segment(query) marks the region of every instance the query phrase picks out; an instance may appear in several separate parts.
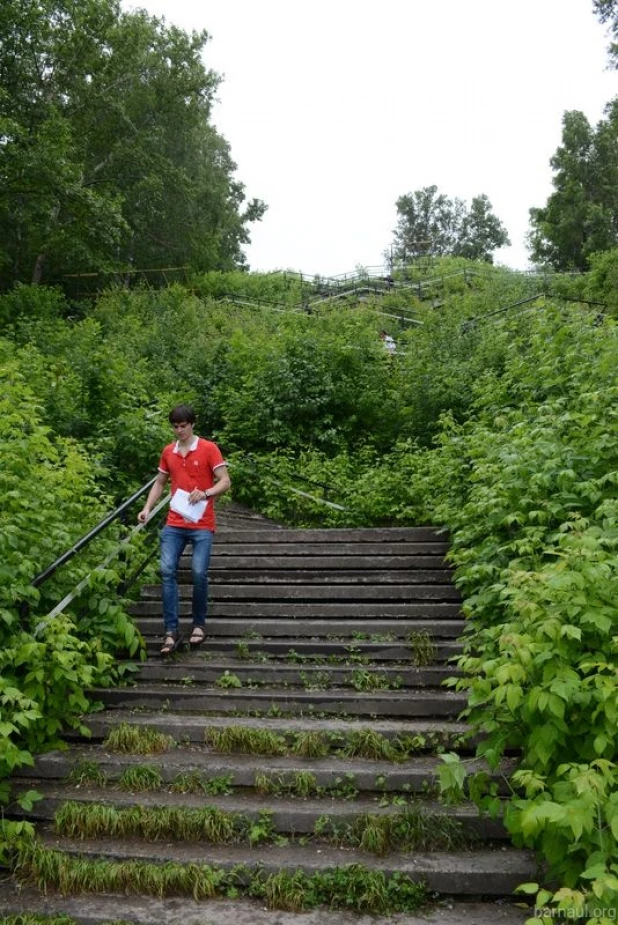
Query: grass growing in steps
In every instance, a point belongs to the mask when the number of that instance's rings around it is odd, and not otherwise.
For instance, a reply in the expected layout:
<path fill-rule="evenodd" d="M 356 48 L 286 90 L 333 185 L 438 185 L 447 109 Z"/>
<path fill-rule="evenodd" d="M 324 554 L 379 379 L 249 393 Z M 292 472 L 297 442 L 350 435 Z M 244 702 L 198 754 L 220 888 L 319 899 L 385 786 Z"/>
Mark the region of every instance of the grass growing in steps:
<path fill-rule="evenodd" d="M 136 806 L 119 808 L 105 804 L 86 804 L 68 801 L 59 808 L 54 819 L 54 832 L 61 837 L 85 839 L 138 837 L 147 841 L 171 840 L 179 842 L 205 842 L 215 845 L 287 845 L 290 838 L 275 830 L 272 811 L 264 810 L 255 817 L 210 806 L 197 808 L 177 807 L 150 807 Z M 463 829 L 461 823 L 447 814 L 423 812 L 418 802 L 391 814 L 364 813 L 351 821 L 341 822 L 328 815 L 319 816 L 310 836 L 338 848 L 353 848 L 379 856 L 394 852 L 456 850 L 472 847 L 473 842 Z"/>
<path fill-rule="evenodd" d="M 329 756 L 398 762 L 404 761 L 416 754 L 441 747 L 444 738 L 438 731 L 434 734 L 420 734 L 409 736 L 395 736 L 392 740 L 370 728 L 354 729 L 345 734 L 317 730 L 300 732 L 286 735 L 263 729 L 241 726 L 230 726 L 223 728 L 208 727 L 205 731 L 204 742 L 218 752 L 225 754 L 240 753 L 274 757 L 283 756 L 294 756 L 310 758 L 323 758 Z"/>
<path fill-rule="evenodd" d="M 165 780 L 159 768 L 147 765 L 132 766 L 116 777 L 105 773 L 96 762 L 88 761 L 76 765 L 65 777 L 66 782 L 77 787 L 92 786 L 99 789 L 108 788 L 134 793 L 168 790 L 173 793 L 213 796 L 229 795 L 233 792 L 234 774 L 221 774 L 210 777 L 198 769 L 179 773 L 169 781 Z M 354 772 L 348 772 L 336 777 L 331 785 L 319 785 L 316 775 L 311 771 L 303 770 L 274 774 L 259 772 L 255 774 L 253 789 L 261 796 L 278 796 L 304 799 L 309 798 L 330 798 L 337 797 L 349 800 L 355 800 L 360 794 Z M 384 792 L 386 780 L 382 774 L 375 777 L 375 790 Z M 400 799 L 407 802 L 406 798 L 383 794 L 382 800 Z M 406 784 L 403 789 L 409 793 L 410 785 Z"/>
<path fill-rule="evenodd" d="M 452 748 L 463 743 L 439 731 L 409 735 L 399 735 L 389 738 L 369 727 L 349 730 L 346 734 L 321 730 L 307 730 L 285 734 L 250 726 L 232 725 L 221 728 L 207 727 L 204 732 L 204 743 L 219 753 L 226 754 L 240 753 L 274 757 L 289 756 L 320 758 L 331 756 L 400 762 L 420 753 L 438 751 L 446 745 Z M 122 722 L 110 731 L 102 744 L 106 750 L 122 754 L 158 754 L 177 748 L 179 743 L 172 737 L 149 727 Z M 88 765 L 82 765 L 82 773 L 88 773 Z M 95 777 L 97 771 L 90 769 Z M 91 775 L 90 782 L 96 782 Z"/>
<path fill-rule="evenodd" d="M 323 906 L 366 914 L 385 915 L 400 912 L 415 912 L 427 903 L 427 891 L 424 884 L 398 873 L 390 875 L 355 864 L 338 867 L 309 875 L 300 870 L 292 871 L 283 870 L 267 876 L 258 868 L 239 866 L 227 870 L 206 865 L 168 863 L 157 865 L 139 861 L 115 862 L 103 859 L 76 858 L 59 851 L 45 848 L 34 841 L 22 842 L 14 860 L 14 869 L 18 878 L 35 886 L 41 891 L 58 890 L 64 895 L 89 894 L 105 892 L 158 897 L 189 896 L 196 900 L 245 896 L 262 900 L 271 909 L 298 912 Z"/>
<path fill-rule="evenodd" d="M 326 798 L 337 797 L 352 801 L 358 797 L 359 791 L 355 785 L 356 781 L 355 775 L 351 773 L 336 778 L 332 785 L 319 785 L 316 776 L 310 771 L 298 771 L 290 773 L 274 775 L 258 772 L 255 777 L 254 788 L 257 793 L 262 796 L 272 796 L 295 797 L 303 799 L 311 797 Z"/>
<path fill-rule="evenodd" d="M 176 747 L 177 743 L 173 737 L 148 727 L 133 726 L 127 723 L 121 723 L 109 732 L 104 744 L 110 751 L 134 754 L 155 754 L 165 752 Z"/>
<path fill-rule="evenodd" d="M 85 761 L 75 766 L 66 776 L 66 782 L 79 787 L 89 785 L 99 788 L 116 788 L 129 792 L 147 792 L 167 789 L 174 793 L 197 793 L 210 796 L 225 795 L 231 793 L 234 780 L 233 774 L 209 776 L 196 769 L 178 774 L 170 781 L 166 781 L 158 768 L 150 765 L 141 765 L 128 768 L 117 778 L 105 773 L 95 761 Z"/>
<path fill-rule="evenodd" d="M 397 813 L 380 815 L 367 813 L 348 823 L 338 822 L 328 815 L 322 816 L 315 822 L 314 835 L 339 848 L 353 848 L 382 857 L 392 852 L 419 851 L 454 851 L 472 847 L 472 841 L 464 831 L 459 821 L 445 814 L 423 813 L 418 806 L 410 806 Z"/>
<path fill-rule="evenodd" d="M 348 642 L 348 637 L 338 637 L 326 636 L 327 640 L 345 644 L 346 655 L 333 654 L 325 655 L 314 653 L 300 653 L 291 647 L 284 656 L 289 662 L 302 664 L 311 663 L 317 665 L 333 665 L 368 664 L 371 660 L 369 655 L 363 655 L 358 643 L 365 642 L 377 644 L 389 643 L 400 644 L 409 650 L 409 658 L 405 663 L 417 667 L 428 667 L 435 662 L 437 654 L 437 646 L 431 634 L 426 631 L 413 631 L 403 639 L 392 633 L 364 633 L 357 631 L 351 634 L 352 643 Z M 275 654 L 249 648 L 249 642 L 264 641 L 258 634 L 249 635 L 245 634 L 246 638 L 239 640 L 235 645 L 235 654 L 238 659 L 259 662 L 277 661 Z"/>
<path fill-rule="evenodd" d="M 404 678 L 400 675 L 391 676 L 387 672 L 357 668 L 349 674 L 347 684 L 360 692 L 369 692 L 391 690 L 400 690 L 404 685 Z M 329 672 L 322 670 L 300 671 L 300 684 L 305 691 L 315 690 L 319 691 L 346 687 L 345 679 L 339 679 L 336 683 Z M 248 677 L 243 680 L 236 674 L 227 669 L 213 681 L 215 687 L 226 689 L 233 688 L 256 689 L 273 686 L 273 678 L 259 679 Z M 293 681 L 278 681 L 277 688 L 287 690 L 294 689 L 295 685 Z M 181 680 L 186 686 L 195 683 L 195 677 L 189 676 Z"/>
<path fill-rule="evenodd" d="M 241 813 L 225 811 L 213 806 L 191 809 L 184 807 L 150 807 L 136 806 L 119 808 L 105 804 L 86 804 L 70 801 L 61 806 L 54 816 L 54 829 L 58 835 L 71 838 L 97 838 L 102 837 L 121 838 L 136 837 L 151 841 L 170 839 L 178 841 L 204 841 L 211 844 L 226 845 L 246 843 L 252 846 L 259 844 L 278 844 L 280 837 L 273 828 L 271 811 L 262 811 L 255 820 Z"/>

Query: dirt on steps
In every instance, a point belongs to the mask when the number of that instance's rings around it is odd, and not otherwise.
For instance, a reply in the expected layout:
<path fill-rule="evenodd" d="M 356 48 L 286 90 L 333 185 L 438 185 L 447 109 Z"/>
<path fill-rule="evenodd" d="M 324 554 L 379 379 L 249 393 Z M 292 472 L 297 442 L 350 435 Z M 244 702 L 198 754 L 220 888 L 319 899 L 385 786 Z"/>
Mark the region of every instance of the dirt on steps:
<path fill-rule="evenodd" d="M 0 881 L 0 915 L 18 914 L 25 912 L 41 915 L 65 914 L 81 925 L 99 925 L 117 920 L 119 915 L 134 925 L 523 925 L 530 912 L 510 902 L 498 901 L 493 903 L 459 902 L 446 898 L 417 914 L 396 913 L 388 916 L 359 915 L 340 910 L 332 911 L 322 908 L 298 913 L 268 909 L 256 901 L 219 899 L 205 904 L 186 897 L 159 899 L 123 895 L 60 897 L 51 893 L 43 896 L 31 888 L 19 890 L 9 881 Z"/>

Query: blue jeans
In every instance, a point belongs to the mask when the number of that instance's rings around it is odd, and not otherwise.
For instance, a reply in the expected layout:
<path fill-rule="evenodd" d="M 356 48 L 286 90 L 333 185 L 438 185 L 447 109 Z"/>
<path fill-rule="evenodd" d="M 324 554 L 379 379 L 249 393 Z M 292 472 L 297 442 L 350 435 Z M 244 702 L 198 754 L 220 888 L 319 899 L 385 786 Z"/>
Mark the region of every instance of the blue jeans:
<path fill-rule="evenodd" d="M 178 626 L 179 597 L 178 590 L 177 573 L 181 556 L 187 544 L 192 543 L 192 560 L 191 564 L 193 585 L 192 600 L 192 617 L 194 626 L 205 626 L 208 590 L 208 570 L 214 533 L 210 530 L 163 526 L 160 538 L 160 562 L 162 585 L 163 613 L 164 628 L 166 633 L 178 634 Z"/>

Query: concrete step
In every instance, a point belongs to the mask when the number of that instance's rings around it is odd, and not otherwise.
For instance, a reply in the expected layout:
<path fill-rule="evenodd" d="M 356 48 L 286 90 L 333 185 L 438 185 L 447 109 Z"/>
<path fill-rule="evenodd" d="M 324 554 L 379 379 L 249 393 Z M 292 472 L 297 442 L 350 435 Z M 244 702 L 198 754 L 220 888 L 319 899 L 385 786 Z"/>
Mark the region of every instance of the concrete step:
<path fill-rule="evenodd" d="M 311 772 L 318 786 L 331 789 L 340 784 L 349 784 L 359 792 L 379 800 L 385 794 L 426 795 L 437 779 L 438 769 L 442 763 L 438 755 L 427 754 L 419 742 L 419 755 L 396 762 L 383 760 L 332 756 L 310 759 L 297 756 L 266 756 L 251 754 L 222 754 L 203 744 L 178 745 L 163 753 L 144 755 L 111 752 L 102 744 L 81 743 L 72 746 L 70 751 L 54 750 L 37 757 L 33 767 L 23 767 L 15 778 L 17 786 L 26 781 L 29 789 L 34 781 L 63 783 L 70 774 L 93 764 L 111 782 L 116 782 L 127 769 L 146 766 L 157 770 L 166 786 L 181 775 L 198 772 L 206 779 L 228 778 L 230 789 L 244 788 L 253 789 L 260 774 L 289 781 L 294 775 Z M 472 771 L 483 768 L 480 761 L 470 760 L 467 767 Z"/>
<path fill-rule="evenodd" d="M 274 833 L 293 839 L 308 835 L 313 837 L 315 846 L 321 846 L 328 839 L 315 834 L 323 825 L 330 829 L 351 825 L 369 815 L 377 817 L 404 817 L 410 814 L 419 814 L 437 827 L 442 819 L 453 826 L 452 841 L 460 848 L 474 848 L 481 839 L 486 842 L 506 841 L 507 835 L 501 821 L 481 816 L 475 806 L 465 803 L 447 808 L 433 800 L 415 797 L 406 804 L 382 804 L 381 798 L 362 795 L 352 800 L 332 797 L 319 798 L 260 797 L 253 792 L 234 791 L 231 795 L 207 796 L 188 793 L 173 793 L 163 790 L 133 793 L 107 788 L 64 785 L 34 778 L 29 782 L 41 796 L 27 816 L 34 823 L 53 823 L 58 812 L 69 802 L 84 807 L 104 806 L 122 812 L 136 807 L 158 813 L 174 810 L 203 810 L 208 807 L 258 822 L 263 814 L 268 813 Z M 115 837 L 114 829 L 105 829 L 103 821 L 97 837 Z M 175 841 L 173 833 L 163 835 L 167 841 Z"/>
<path fill-rule="evenodd" d="M 393 619 L 369 619 L 349 618 L 344 620 L 311 618 L 295 620 L 282 617 L 266 618 L 258 616 L 221 617 L 209 614 L 206 627 L 208 638 L 244 637 L 250 641 L 254 637 L 287 638 L 298 641 L 305 639 L 326 642 L 347 637 L 354 643 L 356 633 L 361 632 L 369 634 L 389 634 L 401 639 L 406 639 L 413 633 L 427 633 L 435 640 L 457 640 L 463 631 L 465 624 L 463 618 L 426 618 L 420 617 Z M 161 636 L 163 631 L 161 608 L 153 604 L 144 605 L 142 601 L 141 610 L 146 611 L 136 615 L 135 623 L 145 636 Z M 180 626 L 181 634 L 186 635 L 190 632 L 190 606 L 181 604 L 180 610 L 182 619 Z M 445 609 L 451 605 L 440 605 Z"/>
<path fill-rule="evenodd" d="M 252 618 L 256 619 L 272 617 L 312 620 L 328 619 L 341 620 L 373 621 L 381 624 L 385 621 L 396 619 L 455 620 L 460 616 L 459 604 L 430 600 L 415 602 L 402 601 L 393 603 L 371 602 L 343 602 L 339 603 L 325 602 L 272 602 L 267 599 L 263 601 L 248 600 L 240 601 L 210 600 L 209 605 L 209 613 L 211 617 Z M 132 604 L 129 609 L 130 613 L 136 616 L 147 616 L 161 611 L 160 601 L 139 601 Z M 189 615 L 191 605 L 189 600 L 180 601 L 179 615 Z"/>
<path fill-rule="evenodd" d="M 393 633 L 392 638 L 381 641 L 359 638 L 358 630 L 353 630 L 351 637 L 339 639 L 301 639 L 283 640 L 266 636 L 257 640 L 242 636 L 233 636 L 228 639 L 208 636 L 201 650 L 210 657 L 238 657 L 239 649 L 248 662 L 266 660 L 286 660 L 300 664 L 318 665 L 328 660 L 369 660 L 378 665 L 406 661 L 413 665 L 417 662 L 414 645 L 404 636 L 398 640 Z M 433 650 L 433 663 L 439 665 L 462 652 L 462 645 L 456 641 L 436 640 L 431 643 Z M 161 641 L 158 637 L 156 643 L 149 637 L 147 644 L 149 657 L 158 657 Z M 160 634 L 160 623 L 157 628 Z"/>
<path fill-rule="evenodd" d="M 362 733 L 369 730 L 392 741 L 401 738 L 418 739 L 423 736 L 431 746 L 438 741 L 446 749 L 465 748 L 461 740 L 469 731 L 468 725 L 452 717 L 412 717 L 397 718 L 375 717 L 369 721 L 365 718 L 336 716 L 332 717 L 298 716 L 273 717 L 259 716 L 236 717 L 224 714 L 209 716 L 190 713 L 178 713 L 174 702 L 174 709 L 163 712 L 136 711 L 130 708 L 120 708 L 91 714 L 84 718 L 84 725 L 89 729 L 91 740 L 97 742 L 105 738 L 121 723 L 153 730 L 172 737 L 175 741 L 203 744 L 209 731 L 236 728 L 251 730 L 265 730 L 292 743 L 300 734 L 317 732 L 343 740 L 355 733 Z M 68 730 L 65 736 L 68 741 L 83 743 L 83 736 Z M 475 742 L 471 741 L 469 747 L 473 749 Z"/>
<path fill-rule="evenodd" d="M 33 889 L 23 886 L 18 888 L 7 882 L 0 881 L 0 915 L 21 914 L 25 908 L 32 914 L 52 916 L 64 915 L 81 925 L 100 925 L 116 921 L 121 908 L 124 919 L 136 925 L 221 925 L 328 925 L 393 925 L 395 919 L 391 916 L 357 914 L 339 909 L 333 911 L 323 908 L 311 911 L 296 912 L 274 911 L 255 900 L 217 898 L 216 902 L 195 900 L 191 896 L 159 898 L 120 894 L 65 896 L 52 892 L 42 896 Z M 427 905 L 416 914 L 397 915 L 395 920 L 403 925 L 515 925 L 523 925 L 532 912 L 502 899 L 492 902 L 457 901 L 450 898 L 448 902 Z"/>
<path fill-rule="evenodd" d="M 299 567 L 281 567 L 265 564 L 262 568 L 252 560 L 238 560 L 230 558 L 229 563 L 225 559 L 211 560 L 210 577 L 212 585 L 233 584 L 267 585 L 280 584 L 322 586 L 359 586 L 380 587 L 392 585 L 400 585 L 408 588 L 412 594 L 416 585 L 428 583 L 435 584 L 448 584 L 452 582 L 452 575 L 447 569 L 433 568 L 369 571 L 345 567 L 333 572 L 322 566 L 312 570 Z M 179 584 L 191 584 L 190 560 L 180 561 Z M 155 586 L 143 586 L 142 591 L 148 595 L 159 588 Z M 255 567 L 249 568 L 249 561 Z"/>
<path fill-rule="evenodd" d="M 322 664 L 300 666 L 281 662 L 273 663 L 250 662 L 234 658 L 220 659 L 207 659 L 198 655 L 188 655 L 180 659 L 152 659 L 144 663 L 135 665 L 136 679 L 140 682 L 176 682 L 212 685 L 227 673 L 236 676 L 245 685 L 255 685 L 315 688 L 316 685 L 327 688 L 353 686 L 357 689 L 368 688 L 371 683 L 393 689 L 439 687 L 450 677 L 456 675 L 455 670 L 447 666 L 415 667 L 408 663 L 391 666 L 360 665 L 336 666 Z"/>
<path fill-rule="evenodd" d="M 223 561 L 239 557 L 247 559 L 249 563 L 257 556 L 269 556 L 284 564 L 289 556 L 309 560 L 314 558 L 323 559 L 331 555 L 349 557 L 353 566 L 358 563 L 358 557 L 380 559 L 384 556 L 400 556 L 404 558 L 409 568 L 441 567 L 451 569 L 446 563 L 445 555 L 448 551 L 448 543 L 423 544 L 423 552 L 418 552 L 418 545 L 403 541 L 383 542 L 379 543 L 365 542 L 348 543 L 334 542 L 309 543 L 305 541 L 298 543 L 278 541 L 269 543 L 265 542 L 263 536 L 258 542 L 250 543 L 242 534 L 236 542 L 229 534 L 222 536 L 217 532 L 212 550 L 212 560 L 219 559 Z"/>
<path fill-rule="evenodd" d="M 285 527 L 267 528 L 256 530 L 240 530 L 228 529 L 217 531 L 216 542 L 230 544 L 236 542 L 254 544 L 264 544 L 271 543 L 280 544 L 293 543 L 302 546 L 309 544 L 332 545 L 350 544 L 356 546 L 365 544 L 388 543 L 406 543 L 408 547 L 421 546 L 427 543 L 440 546 L 442 550 L 448 549 L 448 537 L 446 533 L 438 533 L 435 528 L 429 527 L 348 528 L 298 529 Z"/>
<path fill-rule="evenodd" d="M 363 602 L 409 602 L 412 595 L 415 601 L 460 601 L 459 592 L 448 582 L 414 585 L 412 589 L 409 585 L 340 585 L 331 583 L 326 585 L 316 584 L 292 584 L 280 582 L 267 584 L 258 583 L 240 584 L 213 581 L 210 586 L 210 601 L 213 605 L 223 601 L 247 601 L 256 602 L 262 600 L 270 602 L 338 602 L 350 603 Z M 147 599 L 161 597 L 161 587 L 156 585 L 144 587 L 142 596 Z M 191 598 L 192 587 L 188 584 L 180 584 L 179 592 L 182 599 Z"/>
<path fill-rule="evenodd" d="M 323 846 L 318 853 L 314 846 L 286 845 L 271 847 L 213 846 L 203 843 L 156 843 L 130 839 L 84 839 L 77 842 L 56 836 L 53 832 L 40 829 L 39 838 L 42 845 L 76 858 L 114 862 L 133 861 L 159 864 L 163 862 L 185 865 L 207 865 L 228 870 L 241 865 L 249 869 L 258 869 L 266 875 L 284 870 L 305 872 L 309 875 L 359 862 L 369 870 L 381 871 L 386 875 L 400 874 L 416 882 L 424 882 L 430 892 L 450 896 L 510 896 L 521 882 L 534 880 L 537 874 L 537 865 L 531 853 L 502 846 L 495 849 L 453 852 L 417 852 L 391 854 L 384 858 Z"/>
<path fill-rule="evenodd" d="M 370 555 L 345 553 L 342 549 L 337 547 L 330 549 L 324 547 L 321 555 L 304 556 L 298 548 L 295 554 L 281 555 L 278 550 L 273 548 L 272 552 L 263 547 L 245 555 L 237 552 L 235 547 L 219 549 L 213 545 L 211 563 L 214 571 L 229 567 L 255 572 L 270 570 L 285 572 L 293 570 L 306 570 L 309 574 L 318 573 L 323 570 L 334 578 L 341 571 L 347 570 L 360 572 L 368 570 L 370 574 L 390 570 L 401 573 L 433 568 L 448 574 L 452 572 L 442 565 L 442 560 L 438 557 L 399 555 L 394 554 Z M 181 558 L 181 568 L 190 568 L 190 555 L 186 555 Z"/>
<path fill-rule="evenodd" d="M 451 691 L 413 690 L 364 693 L 349 689 L 303 691 L 292 689 L 269 688 L 251 689 L 198 687 L 157 684 L 141 684 L 131 688 L 93 689 L 90 694 L 107 708 L 168 709 L 171 699 L 175 709 L 194 713 L 206 712 L 271 714 L 276 711 L 299 714 L 332 714 L 358 716 L 456 717 L 466 706 L 465 694 Z"/>

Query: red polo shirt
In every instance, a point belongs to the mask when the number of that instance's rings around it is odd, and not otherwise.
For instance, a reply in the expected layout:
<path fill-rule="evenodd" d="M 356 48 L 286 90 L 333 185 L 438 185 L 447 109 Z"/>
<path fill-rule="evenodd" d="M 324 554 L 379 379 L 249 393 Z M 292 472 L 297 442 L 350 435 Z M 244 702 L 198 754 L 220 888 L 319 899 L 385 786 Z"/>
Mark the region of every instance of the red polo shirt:
<path fill-rule="evenodd" d="M 197 488 L 202 492 L 214 486 L 214 471 L 218 468 L 226 465 L 217 444 L 195 436 L 188 453 L 183 457 L 179 450 L 178 441 L 164 447 L 159 464 L 159 471 L 167 474 L 170 480 L 172 496 L 179 487 L 189 492 Z M 175 511 L 169 510 L 166 523 L 171 526 L 192 529 L 201 529 L 216 530 L 214 499 L 209 499 L 204 514 L 200 520 L 191 524 Z"/>

